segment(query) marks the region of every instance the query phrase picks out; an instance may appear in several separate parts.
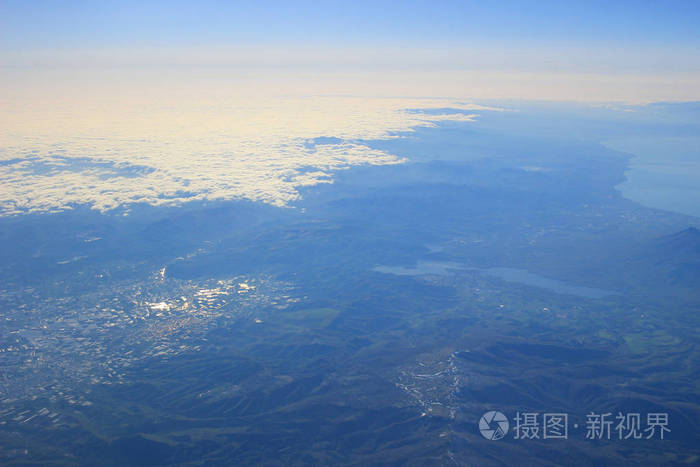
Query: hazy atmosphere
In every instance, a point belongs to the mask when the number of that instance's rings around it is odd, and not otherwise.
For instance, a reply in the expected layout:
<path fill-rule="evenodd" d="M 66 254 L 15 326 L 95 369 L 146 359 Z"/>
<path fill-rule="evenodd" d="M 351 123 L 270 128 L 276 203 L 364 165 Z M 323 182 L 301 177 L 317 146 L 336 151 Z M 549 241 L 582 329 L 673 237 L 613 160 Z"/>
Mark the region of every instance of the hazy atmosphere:
<path fill-rule="evenodd" d="M 700 462 L 700 342 L 700 4 L 692 1 L 312 2 L 0 1 L 0 459 L 2 465 L 690 465 Z"/>

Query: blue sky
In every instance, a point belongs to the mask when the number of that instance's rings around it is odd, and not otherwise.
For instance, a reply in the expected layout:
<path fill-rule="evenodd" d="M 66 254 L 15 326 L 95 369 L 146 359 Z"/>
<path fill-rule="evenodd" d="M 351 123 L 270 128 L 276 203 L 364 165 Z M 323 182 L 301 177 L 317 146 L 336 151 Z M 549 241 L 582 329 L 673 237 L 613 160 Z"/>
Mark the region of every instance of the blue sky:
<path fill-rule="evenodd" d="M 324 72 L 329 81 L 341 73 L 347 82 L 381 84 L 354 92 L 383 95 L 395 88 L 396 79 L 416 86 L 402 91 L 413 95 L 460 95 L 469 90 L 469 95 L 496 97 L 642 101 L 699 99 L 700 91 L 700 1 L 608 1 L 438 1 L 262 1 L 108 1 L 32 1 L 0 0 L 0 71 L 0 79 L 13 84 L 44 77 L 35 71 L 119 68 L 134 70 L 177 67 L 190 71 L 214 67 L 261 72 L 254 80 L 272 78 L 263 71 L 278 68 L 278 74 L 295 72 L 299 80 L 310 83 Z M 324 92 L 346 92 L 348 86 L 339 84 L 332 89 L 316 86 Z M 349 73 L 366 73 L 361 78 Z M 386 73 L 407 73 L 399 77 Z"/>
<path fill-rule="evenodd" d="M 700 42 L 700 1 L 500 1 L 399 1 L 393 2 L 349 1 L 246 1 L 226 2 L 204 1 L 28 1 L 1 0 L 0 5 L 0 36 L 3 48 L 20 49 L 146 46 L 296 44 L 322 43 L 339 44 L 414 44 L 427 45 L 512 42 L 545 43 L 603 44 L 607 43 L 697 47 Z"/>

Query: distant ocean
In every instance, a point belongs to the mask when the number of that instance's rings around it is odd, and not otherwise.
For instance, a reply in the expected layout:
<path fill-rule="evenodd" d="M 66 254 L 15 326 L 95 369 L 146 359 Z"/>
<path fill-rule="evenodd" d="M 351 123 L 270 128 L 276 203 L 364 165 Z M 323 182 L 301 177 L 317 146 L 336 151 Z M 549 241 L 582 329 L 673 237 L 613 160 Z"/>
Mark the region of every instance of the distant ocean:
<path fill-rule="evenodd" d="M 617 186 L 624 196 L 646 206 L 700 217 L 700 137 L 686 136 L 671 137 L 649 136 L 606 141 L 605 145 L 613 149 L 633 154 L 626 176 L 627 180 Z"/>

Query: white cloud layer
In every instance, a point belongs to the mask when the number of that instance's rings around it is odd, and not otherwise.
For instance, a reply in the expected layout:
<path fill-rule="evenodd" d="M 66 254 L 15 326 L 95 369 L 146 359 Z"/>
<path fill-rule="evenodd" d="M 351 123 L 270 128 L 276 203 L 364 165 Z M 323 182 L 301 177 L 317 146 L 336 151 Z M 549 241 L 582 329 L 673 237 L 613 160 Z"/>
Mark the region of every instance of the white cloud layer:
<path fill-rule="evenodd" d="M 368 147 L 361 140 L 389 138 L 418 126 L 430 126 L 441 120 L 471 120 L 479 106 L 435 100 L 338 97 L 258 97 L 237 92 L 211 93 L 204 88 L 189 87 L 147 96 L 113 92 L 81 96 L 37 93 L 6 100 L 0 111 L 0 120 L 7 123 L 0 131 L 0 216 L 30 212 L 53 212 L 68 209 L 75 205 L 86 205 L 103 212 L 139 203 L 154 205 L 177 205 L 188 201 L 246 199 L 282 206 L 291 205 L 299 196 L 299 187 L 332 182 L 333 171 L 363 164 L 395 164 L 403 161 L 397 156 Z M 431 115 L 406 111 L 410 108 L 449 107 L 467 111 L 448 115 Z M 314 145 L 309 142 L 320 137 L 339 138 L 342 142 Z"/>

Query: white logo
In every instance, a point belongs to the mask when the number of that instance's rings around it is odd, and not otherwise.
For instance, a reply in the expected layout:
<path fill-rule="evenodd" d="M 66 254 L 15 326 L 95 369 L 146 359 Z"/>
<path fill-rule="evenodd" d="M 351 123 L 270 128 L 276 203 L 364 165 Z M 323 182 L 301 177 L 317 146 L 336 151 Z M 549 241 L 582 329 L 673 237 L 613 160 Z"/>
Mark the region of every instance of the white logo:
<path fill-rule="evenodd" d="M 489 440 L 498 440 L 503 438 L 508 433 L 509 427 L 509 423 L 507 418 L 503 413 L 496 411 L 489 411 L 484 414 L 479 421 L 479 429 L 483 437 Z"/>

